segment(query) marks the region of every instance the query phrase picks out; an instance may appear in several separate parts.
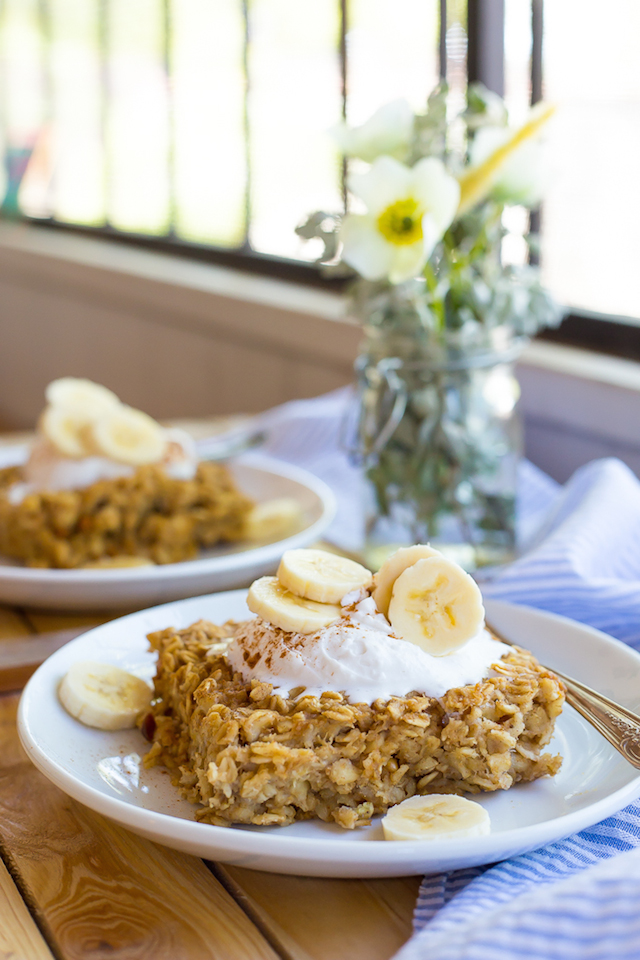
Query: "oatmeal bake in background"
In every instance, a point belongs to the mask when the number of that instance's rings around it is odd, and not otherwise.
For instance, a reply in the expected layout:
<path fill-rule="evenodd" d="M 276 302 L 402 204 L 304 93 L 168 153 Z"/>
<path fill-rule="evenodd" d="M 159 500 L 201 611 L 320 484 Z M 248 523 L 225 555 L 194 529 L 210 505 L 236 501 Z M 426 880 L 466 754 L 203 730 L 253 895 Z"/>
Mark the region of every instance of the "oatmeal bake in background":
<path fill-rule="evenodd" d="M 374 577 L 359 564 L 316 550 L 293 550 L 284 554 L 277 577 L 261 577 L 249 590 L 248 605 L 257 618 L 218 626 L 202 621 L 182 630 L 167 629 L 150 634 L 149 640 L 158 657 L 152 706 L 138 722 L 152 744 L 145 765 L 164 764 L 184 798 L 201 805 L 195 816 L 212 824 L 282 825 L 313 816 L 349 829 L 368 823 L 373 815 L 418 794 L 492 791 L 557 773 L 562 759 L 541 751 L 551 738 L 564 701 L 564 685 L 526 650 L 505 647 L 484 631 L 484 612 L 478 586 L 462 569 L 430 547 L 419 545 L 397 551 Z"/>
<path fill-rule="evenodd" d="M 166 429 L 142 412 L 123 405 L 110 390 L 88 381 L 67 378 L 51 383 L 46 392 L 48 404 L 39 420 L 37 437 L 25 466 L 0 469 L 0 553 L 35 567 L 74 568 L 114 558 L 134 558 L 141 563 L 170 563 L 193 558 L 200 548 L 243 538 L 253 502 L 238 490 L 229 471 L 223 465 L 199 461 L 193 439 L 183 430 Z"/>

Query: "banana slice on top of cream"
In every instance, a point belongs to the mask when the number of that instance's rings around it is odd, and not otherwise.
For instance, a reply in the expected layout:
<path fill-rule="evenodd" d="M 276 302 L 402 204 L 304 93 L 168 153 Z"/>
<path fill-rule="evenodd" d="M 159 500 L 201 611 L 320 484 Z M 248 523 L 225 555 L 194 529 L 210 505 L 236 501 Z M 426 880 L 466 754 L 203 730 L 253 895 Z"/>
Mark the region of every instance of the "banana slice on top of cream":
<path fill-rule="evenodd" d="M 339 603 L 345 595 L 356 589 L 369 586 L 373 577 L 370 571 L 355 561 L 318 549 L 295 549 L 284 552 L 277 573 L 280 583 L 296 595 L 323 603 Z"/>
<path fill-rule="evenodd" d="M 446 656 L 463 646 L 481 631 L 484 621 L 484 610 L 481 593 L 475 581 L 457 564 L 442 556 L 432 556 L 418 561 L 405 569 L 394 583 L 388 613 L 388 619 L 395 633 L 403 639 L 415 644 L 433 656 Z"/>
<path fill-rule="evenodd" d="M 52 446 L 61 454 L 67 457 L 78 459 L 90 455 L 90 447 L 87 442 L 87 429 L 90 422 L 85 413 L 76 409 L 63 406 L 48 406 L 41 415 L 39 422 L 39 429 Z"/>
<path fill-rule="evenodd" d="M 85 421 L 106 410 L 119 406 L 120 400 L 110 389 L 86 379 L 70 377 L 64 377 L 51 382 L 46 388 L 45 395 L 48 403 L 52 406 L 74 411 L 79 415 L 83 415 Z"/>
<path fill-rule="evenodd" d="M 408 841 L 468 838 L 490 834 L 490 819 L 486 810 L 478 803 L 456 795 L 442 794 L 432 794 L 425 796 L 414 796 L 391 808 L 381 821 L 385 840 Z"/>
<path fill-rule="evenodd" d="M 106 411 L 95 419 L 91 425 L 91 437 L 96 451 L 101 455 L 120 462 L 136 466 L 160 461 L 166 448 L 166 435 L 161 425 L 146 413 L 124 405 Z"/>
<path fill-rule="evenodd" d="M 421 559 L 425 559 L 434 556 L 443 556 L 439 551 L 426 544 L 419 544 L 397 549 L 392 555 L 388 557 L 374 577 L 374 587 L 372 595 L 378 609 L 381 613 L 387 616 L 391 599 L 393 587 L 399 576 L 409 567 Z"/>
<path fill-rule="evenodd" d="M 254 581 L 248 592 L 247 603 L 249 609 L 263 619 L 285 631 L 306 634 L 313 633 L 329 625 L 340 618 L 342 611 L 339 605 L 319 602 L 298 596 L 286 588 L 277 577 L 266 576 Z"/>
<path fill-rule="evenodd" d="M 166 431 L 152 417 L 141 411 L 122 404 L 114 393 L 101 385 L 84 379 L 68 377 L 51 382 L 45 391 L 48 404 L 40 419 L 39 426 L 43 435 L 60 455 L 76 459 L 93 456 L 101 456 L 133 467 L 159 462 L 167 452 L 168 444 Z"/>
<path fill-rule="evenodd" d="M 251 586 L 247 602 L 250 610 L 265 620 L 286 631 L 308 634 L 321 630 L 338 620 L 343 613 L 339 602 L 349 593 L 375 585 L 373 595 L 379 610 L 387 617 L 395 636 L 418 646 L 431 656 L 445 656 L 460 648 L 480 632 L 484 619 L 484 610 L 480 591 L 475 582 L 460 566 L 425 544 L 399 550 L 373 580 L 370 570 L 352 560 L 319 549 L 297 549 L 284 552 L 276 577 L 262 577 Z"/>
<path fill-rule="evenodd" d="M 293 549 L 283 554 L 276 577 L 263 577 L 255 581 L 249 589 L 247 604 L 250 610 L 268 622 L 286 631 L 307 634 L 313 633 L 337 621 L 342 615 L 341 601 L 344 596 L 354 590 L 369 584 L 373 578 L 371 572 L 354 561 L 318 549 Z"/>

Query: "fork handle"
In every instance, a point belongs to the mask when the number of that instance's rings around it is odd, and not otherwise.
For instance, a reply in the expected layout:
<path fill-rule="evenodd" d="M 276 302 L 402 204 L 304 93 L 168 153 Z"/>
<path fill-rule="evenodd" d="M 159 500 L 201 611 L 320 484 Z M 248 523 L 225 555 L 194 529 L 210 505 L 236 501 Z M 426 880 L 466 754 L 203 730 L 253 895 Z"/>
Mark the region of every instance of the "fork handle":
<path fill-rule="evenodd" d="M 563 681 L 567 689 L 566 701 L 598 730 L 605 739 L 636 769 L 640 769 L 640 717 L 588 688 L 574 682 L 556 671 L 552 671 Z"/>

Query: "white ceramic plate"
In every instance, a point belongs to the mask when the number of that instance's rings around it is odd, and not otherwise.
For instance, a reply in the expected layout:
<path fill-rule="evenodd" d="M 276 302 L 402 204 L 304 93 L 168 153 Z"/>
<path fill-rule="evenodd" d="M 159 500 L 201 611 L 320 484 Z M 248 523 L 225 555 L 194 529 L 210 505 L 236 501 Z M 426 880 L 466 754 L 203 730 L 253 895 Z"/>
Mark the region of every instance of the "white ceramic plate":
<path fill-rule="evenodd" d="M 160 566 L 106 570 L 57 570 L 28 568 L 6 558 L 0 558 L 0 602 L 41 608 L 73 610 L 102 609 L 127 609 L 247 585 L 255 578 L 273 572 L 283 552 L 288 549 L 306 546 L 319 538 L 331 521 L 335 512 L 335 498 L 326 484 L 306 471 L 286 465 L 262 455 L 252 453 L 229 465 L 240 489 L 257 501 L 291 496 L 301 504 L 304 516 L 304 528 L 294 536 L 258 547 L 235 544 L 204 551 L 198 559 Z M 14 451 L 3 451 L 2 466 L 9 462 Z"/>
<path fill-rule="evenodd" d="M 477 798 L 490 813 L 493 831 L 488 837 L 432 842 L 384 842 L 378 818 L 370 827 L 351 832 L 316 820 L 283 827 L 220 827 L 194 822 L 194 806 L 180 799 L 163 769 L 141 770 L 137 762 L 147 746 L 138 730 L 106 733 L 86 728 L 66 714 L 58 702 L 55 690 L 72 662 L 89 659 L 115 663 L 146 677 L 153 673 L 153 659 L 146 649 L 145 634 L 171 625 L 181 629 L 202 616 L 217 622 L 247 616 L 243 590 L 164 605 L 128 616 L 93 629 L 57 652 L 39 668 L 27 685 L 20 704 L 18 726 L 22 743 L 36 766 L 60 788 L 89 807 L 149 839 L 206 858 L 262 870 L 294 874 L 336 877 L 382 877 L 434 872 L 498 861 L 525 852 L 594 824 L 640 795 L 640 776 L 581 716 L 567 707 L 558 722 L 551 750 L 560 751 L 565 759 L 559 775 Z M 596 631 L 563 618 L 503 603 L 487 602 L 488 616 L 498 629 L 536 653 L 542 661 L 577 678 L 633 709 L 640 707 L 640 656 L 628 647 Z"/>

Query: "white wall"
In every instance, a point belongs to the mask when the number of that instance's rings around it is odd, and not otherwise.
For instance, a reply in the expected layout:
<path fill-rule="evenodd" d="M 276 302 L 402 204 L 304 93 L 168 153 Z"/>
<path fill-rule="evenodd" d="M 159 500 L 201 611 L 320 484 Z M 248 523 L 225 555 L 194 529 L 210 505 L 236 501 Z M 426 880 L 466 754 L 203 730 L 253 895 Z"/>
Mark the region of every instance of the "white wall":
<path fill-rule="evenodd" d="M 593 459 L 612 456 L 622 459 L 640 476 L 640 364 L 634 362 L 543 342 L 535 342 L 528 349 L 519 368 L 519 378 L 522 389 L 522 407 L 525 423 L 526 451 L 531 460 L 556 479 L 564 481 L 581 465 Z"/>
<path fill-rule="evenodd" d="M 43 405 L 43 389 L 50 380 L 61 375 L 82 375 L 106 384 L 127 401 L 160 418 L 199 416 L 261 410 L 292 398 L 313 396 L 350 382 L 359 329 L 340 320 L 343 309 L 341 298 L 288 284 L 115 245 L 23 226 L 0 226 L 0 423 L 6 428 L 30 428 Z"/>

